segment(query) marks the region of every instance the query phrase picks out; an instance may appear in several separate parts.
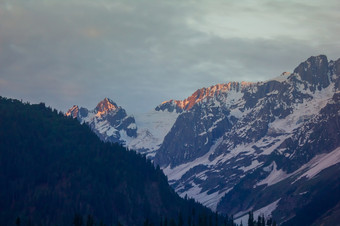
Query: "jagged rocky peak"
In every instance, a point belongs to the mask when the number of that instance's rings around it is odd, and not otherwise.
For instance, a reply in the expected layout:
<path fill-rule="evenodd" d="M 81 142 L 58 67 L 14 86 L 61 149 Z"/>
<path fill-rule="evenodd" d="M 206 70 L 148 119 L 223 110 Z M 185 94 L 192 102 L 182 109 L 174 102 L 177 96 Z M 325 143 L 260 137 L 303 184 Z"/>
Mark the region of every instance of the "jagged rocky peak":
<path fill-rule="evenodd" d="M 299 74 L 302 80 L 306 81 L 312 85 L 313 86 L 319 89 L 319 90 L 326 87 L 330 84 L 329 72 L 330 69 L 328 60 L 326 56 L 324 55 L 320 55 L 318 56 L 313 56 L 309 58 L 304 62 L 301 63 L 294 71 L 294 73 Z"/>
<path fill-rule="evenodd" d="M 93 110 L 89 110 L 85 108 L 79 107 L 75 105 L 64 115 L 71 116 L 78 119 L 81 123 L 87 123 L 91 128 L 103 141 L 116 142 L 124 144 L 126 139 L 137 136 L 137 127 L 133 116 L 128 116 L 125 110 L 109 98 L 105 98 L 97 104 L 97 105 Z"/>
<path fill-rule="evenodd" d="M 283 72 L 280 76 L 282 77 L 283 76 L 287 77 L 288 76 L 292 74 L 289 72 Z"/>
<path fill-rule="evenodd" d="M 182 101 L 174 100 L 168 100 L 170 101 L 165 101 L 163 102 L 154 109 L 157 111 L 163 111 L 174 112 L 174 111 L 178 113 L 182 113 L 184 110 L 181 106 L 179 102 L 181 102 Z"/>
<path fill-rule="evenodd" d="M 79 111 L 79 107 L 76 105 L 75 105 L 67 111 L 65 115 L 69 117 L 77 118 L 78 113 Z"/>
<path fill-rule="evenodd" d="M 340 61 L 340 57 L 339 59 L 335 61 L 330 61 L 329 63 L 330 71 L 331 71 L 330 75 L 331 75 L 330 79 L 333 83 L 334 81 L 335 87 L 334 85 L 335 90 L 340 90 Z"/>
<path fill-rule="evenodd" d="M 156 111 L 163 110 L 161 111 L 167 110 L 172 113 L 175 109 L 178 113 L 192 109 L 195 104 L 199 103 L 208 98 L 217 96 L 221 93 L 225 93 L 234 90 L 237 92 L 241 91 L 241 90 L 254 84 L 255 83 L 249 82 L 228 82 L 230 83 L 219 84 L 206 88 L 202 88 L 197 90 L 189 97 L 184 100 L 171 100 L 163 102 L 162 104 L 156 107 Z"/>
<path fill-rule="evenodd" d="M 332 61 L 332 63 L 334 74 L 338 74 L 336 75 L 340 74 L 340 57 L 338 60 L 334 61 Z"/>
<path fill-rule="evenodd" d="M 108 98 L 104 98 L 104 100 L 103 100 L 97 104 L 96 108 L 94 109 L 98 112 L 96 113 L 104 113 L 109 111 L 116 110 L 118 108 L 117 104 L 110 99 Z"/>

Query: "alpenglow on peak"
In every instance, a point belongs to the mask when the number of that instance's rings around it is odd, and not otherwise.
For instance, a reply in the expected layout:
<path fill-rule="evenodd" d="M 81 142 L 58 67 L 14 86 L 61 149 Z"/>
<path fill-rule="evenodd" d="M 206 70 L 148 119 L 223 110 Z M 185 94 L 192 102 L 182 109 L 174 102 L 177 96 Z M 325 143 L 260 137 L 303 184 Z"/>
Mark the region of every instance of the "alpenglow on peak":
<path fill-rule="evenodd" d="M 95 109 L 98 112 L 96 113 L 102 114 L 112 110 L 116 110 L 118 107 L 116 103 L 110 99 L 109 98 L 105 98 L 100 102 L 98 103 Z"/>
<path fill-rule="evenodd" d="M 225 93 L 230 91 L 234 91 L 238 92 L 245 88 L 254 84 L 256 83 L 248 82 L 227 82 L 229 83 L 218 84 L 211 86 L 207 88 L 202 88 L 197 90 L 189 97 L 183 100 L 171 100 L 162 102 L 162 104 L 157 107 L 156 106 L 156 110 L 162 110 L 167 109 L 171 111 L 175 110 L 178 112 L 187 111 L 189 110 L 198 103 L 199 103 L 208 98 L 210 98 L 216 96 L 221 93 Z"/>

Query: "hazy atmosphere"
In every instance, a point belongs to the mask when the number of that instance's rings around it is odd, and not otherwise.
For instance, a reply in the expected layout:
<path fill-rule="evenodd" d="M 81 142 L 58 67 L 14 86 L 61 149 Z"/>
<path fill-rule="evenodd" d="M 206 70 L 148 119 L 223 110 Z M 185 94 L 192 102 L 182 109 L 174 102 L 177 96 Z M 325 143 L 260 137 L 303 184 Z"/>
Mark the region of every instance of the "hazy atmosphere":
<path fill-rule="evenodd" d="M 336 0 L 299 0 L 205 1 L 165 1 L 149 0 L 145 1 L 81 0 L 1 0 L 0 5 L 0 95 L 20 99 L 34 103 L 43 102 L 64 112 L 74 104 L 92 109 L 104 97 L 110 97 L 131 114 L 150 110 L 165 100 L 174 99 L 183 99 L 193 93 L 196 89 L 230 81 L 259 81 L 278 76 L 285 71 L 291 71 L 302 61 L 313 55 L 324 54 L 334 60 L 340 57 L 340 1 Z"/>

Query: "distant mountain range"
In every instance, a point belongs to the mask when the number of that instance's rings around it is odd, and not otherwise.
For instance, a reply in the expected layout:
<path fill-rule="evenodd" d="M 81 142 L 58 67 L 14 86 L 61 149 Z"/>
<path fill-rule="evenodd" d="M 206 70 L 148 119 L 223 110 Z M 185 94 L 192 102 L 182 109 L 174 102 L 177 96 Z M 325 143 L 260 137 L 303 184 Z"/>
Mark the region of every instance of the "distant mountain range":
<path fill-rule="evenodd" d="M 340 59 L 331 62 L 323 55 L 308 58 L 296 67 L 292 73 L 283 73 L 279 76 L 268 81 L 252 83 L 244 82 L 231 82 L 197 90 L 193 95 L 182 101 L 172 100 L 164 102 L 149 113 L 135 117 L 126 115 L 125 111 L 106 98 L 99 105 L 111 105 L 115 107 L 100 110 L 97 106 L 92 112 L 75 106 L 66 113 L 89 125 L 103 141 L 119 142 L 148 156 L 163 169 L 171 184 L 180 195 L 191 197 L 209 207 L 222 213 L 229 213 L 240 219 L 246 213 L 251 210 L 258 214 L 271 215 L 281 223 L 285 222 L 289 225 L 297 224 L 308 215 L 310 221 L 307 225 L 323 222 L 339 222 L 340 200 Z M 318 211 L 312 210 L 317 205 Z"/>

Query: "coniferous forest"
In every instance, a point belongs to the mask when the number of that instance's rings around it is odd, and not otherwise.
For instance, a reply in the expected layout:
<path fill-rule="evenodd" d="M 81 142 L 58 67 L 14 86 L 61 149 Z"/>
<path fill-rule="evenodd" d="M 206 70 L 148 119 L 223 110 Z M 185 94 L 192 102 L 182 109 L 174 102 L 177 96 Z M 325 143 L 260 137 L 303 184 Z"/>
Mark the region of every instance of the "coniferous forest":
<path fill-rule="evenodd" d="M 167 179 L 161 170 L 144 157 L 117 144 L 104 143 L 93 133 L 87 125 L 82 125 L 75 119 L 65 117 L 62 113 L 47 107 L 42 103 L 33 105 L 15 100 L 0 97 L 0 181 L 1 185 L 0 198 L 0 219 L 1 225 L 207 225 L 211 224 L 218 225 L 229 224 L 230 220 L 215 213 L 191 199 L 181 199 L 168 184 Z"/>

